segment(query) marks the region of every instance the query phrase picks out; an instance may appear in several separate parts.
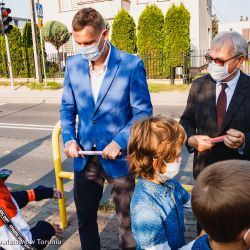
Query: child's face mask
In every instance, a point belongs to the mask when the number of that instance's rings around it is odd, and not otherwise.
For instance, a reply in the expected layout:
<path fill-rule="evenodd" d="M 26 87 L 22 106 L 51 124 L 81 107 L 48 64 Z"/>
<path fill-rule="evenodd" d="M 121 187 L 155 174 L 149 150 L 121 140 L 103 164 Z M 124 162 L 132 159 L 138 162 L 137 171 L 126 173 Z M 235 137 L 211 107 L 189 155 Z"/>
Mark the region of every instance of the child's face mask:
<path fill-rule="evenodd" d="M 167 180 L 172 179 L 178 174 L 180 168 L 181 162 L 181 158 L 179 158 L 177 162 L 169 163 L 168 163 L 164 161 L 163 161 L 166 166 L 166 171 L 165 173 L 161 173 L 158 171 L 156 172 L 158 180 L 162 183 L 166 182 Z"/>

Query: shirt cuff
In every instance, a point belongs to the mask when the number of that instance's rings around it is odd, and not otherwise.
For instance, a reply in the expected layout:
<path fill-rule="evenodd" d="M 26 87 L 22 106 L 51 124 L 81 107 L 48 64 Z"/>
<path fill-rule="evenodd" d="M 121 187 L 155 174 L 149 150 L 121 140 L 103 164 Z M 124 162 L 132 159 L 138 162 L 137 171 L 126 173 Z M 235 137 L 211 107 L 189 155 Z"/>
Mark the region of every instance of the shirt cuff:
<path fill-rule="evenodd" d="M 64 145 L 65 148 L 67 144 L 73 141 L 76 142 L 76 140 L 71 140 L 67 141 Z"/>
<path fill-rule="evenodd" d="M 245 152 L 244 148 L 245 150 L 245 141 L 243 145 L 244 146 L 242 146 L 238 148 L 238 152 L 240 155 L 244 155 L 244 150 Z"/>

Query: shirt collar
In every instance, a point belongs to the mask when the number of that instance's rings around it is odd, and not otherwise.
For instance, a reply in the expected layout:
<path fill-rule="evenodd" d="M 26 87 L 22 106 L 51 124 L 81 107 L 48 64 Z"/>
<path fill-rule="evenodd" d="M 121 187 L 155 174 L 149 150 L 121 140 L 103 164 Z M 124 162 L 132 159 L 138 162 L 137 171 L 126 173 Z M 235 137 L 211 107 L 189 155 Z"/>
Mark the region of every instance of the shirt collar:
<path fill-rule="evenodd" d="M 107 42 L 107 43 L 109 47 L 109 51 L 107 56 L 103 65 L 103 70 L 105 70 L 107 68 L 111 52 L 111 47 L 109 42 Z M 89 67 L 90 68 L 88 69 L 93 70 L 93 66 L 90 60 L 88 61 Z"/>
<path fill-rule="evenodd" d="M 172 180 L 169 180 L 162 184 L 157 184 L 153 182 L 147 180 L 140 177 L 138 178 L 141 183 L 145 189 L 150 190 L 157 193 L 161 195 L 163 193 L 165 194 L 171 190 L 175 189 L 174 188 L 174 183 L 173 185 Z"/>
<path fill-rule="evenodd" d="M 240 70 L 239 70 L 235 77 L 231 80 L 227 82 L 228 88 L 233 89 L 235 89 L 235 87 L 239 79 L 240 75 Z M 224 82 L 222 81 L 217 81 L 216 84 L 218 86 L 222 83 L 220 82 Z"/>

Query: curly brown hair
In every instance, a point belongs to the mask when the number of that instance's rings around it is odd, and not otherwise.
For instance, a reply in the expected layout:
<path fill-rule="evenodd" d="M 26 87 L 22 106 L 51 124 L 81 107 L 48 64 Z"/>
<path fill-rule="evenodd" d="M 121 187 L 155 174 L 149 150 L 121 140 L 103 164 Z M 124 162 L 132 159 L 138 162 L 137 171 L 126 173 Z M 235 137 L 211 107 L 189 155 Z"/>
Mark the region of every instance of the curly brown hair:
<path fill-rule="evenodd" d="M 147 179 L 153 179 L 155 171 L 153 167 L 153 160 L 157 161 L 156 163 L 159 168 L 162 165 L 163 161 L 170 162 L 174 161 L 177 157 L 181 148 L 184 144 L 186 140 L 186 134 L 182 126 L 178 122 L 171 118 L 162 117 L 156 116 L 158 117 L 148 117 L 134 123 L 131 128 L 131 133 L 128 145 L 128 158 L 130 165 L 130 171 L 137 176 L 140 176 Z"/>

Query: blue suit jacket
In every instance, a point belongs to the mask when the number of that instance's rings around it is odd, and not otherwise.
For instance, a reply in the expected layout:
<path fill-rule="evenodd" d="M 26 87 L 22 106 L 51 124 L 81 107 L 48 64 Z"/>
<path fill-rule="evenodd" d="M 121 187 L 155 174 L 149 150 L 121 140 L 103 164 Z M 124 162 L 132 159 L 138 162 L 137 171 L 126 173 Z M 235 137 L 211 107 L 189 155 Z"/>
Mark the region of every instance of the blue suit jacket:
<path fill-rule="evenodd" d="M 106 73 L 95 105 L 92 95 L 88 61 L 83 58 L 81 54 L 70 57 L 67 62 L 65 72 L 63 93 L 61 107 L 61 113 L 62 135 L 64 144 L 70 140 L 76 140 L 83 150 L 91 150 L 94 143 L 98 151 L 102 150 L 113 140 L 119 144 L 124 154 L 126 154 L 126 150 L 130 133 L 130 127 L 134 121 L 141 118 L 152 114 L 152 106 L 146 80 L 146 74 L 142 60 L 136 56 L 120 51 L 111 45 L 111 52 Z M 107 173 L 112 177 L 119 177 L 128 174 L 128 164 L 125 158 L 113 160 L 104 160 L 100 157 L 101 163 Z M 74 159 L 74 167 L 76 171 L 81 171 L 87 163 L 88 157 L 84 158 L 79 157 Z M 77 133 L 75 127 L 75 120 L 77 113 L 79 121 Z"/>

